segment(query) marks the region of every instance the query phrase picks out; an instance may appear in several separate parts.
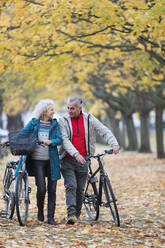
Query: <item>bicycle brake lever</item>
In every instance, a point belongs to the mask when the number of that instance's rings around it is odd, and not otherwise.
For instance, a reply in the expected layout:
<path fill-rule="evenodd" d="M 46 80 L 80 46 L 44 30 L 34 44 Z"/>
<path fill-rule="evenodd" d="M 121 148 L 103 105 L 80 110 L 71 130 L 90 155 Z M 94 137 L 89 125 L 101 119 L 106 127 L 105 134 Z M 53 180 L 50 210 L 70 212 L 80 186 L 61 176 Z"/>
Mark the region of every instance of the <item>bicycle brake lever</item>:
<path fill-rule="evenodd" d="M 90 156 L 87 156 L 83 158 L 87 161 L 90 160 Z"/>

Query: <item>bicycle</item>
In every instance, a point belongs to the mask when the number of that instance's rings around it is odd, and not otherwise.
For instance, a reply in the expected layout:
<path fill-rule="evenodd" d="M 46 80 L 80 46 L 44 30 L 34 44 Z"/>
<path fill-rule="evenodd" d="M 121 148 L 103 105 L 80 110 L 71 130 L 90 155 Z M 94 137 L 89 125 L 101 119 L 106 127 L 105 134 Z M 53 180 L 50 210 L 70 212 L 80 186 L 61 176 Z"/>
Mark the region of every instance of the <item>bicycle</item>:
<path fill-rule="evenodd" d="M 7 162 L 6 167 L 3 179 L 4 193 L 3 199 L 5 200 L 5 212 L 2 211 L 1 214 L 4 218 L 4 216 L 9 219 L 12 219 L 16 206 L 16 210 L 19 223 L 21 226 L 25 226 L 27 222 L 28 214 L 29 202 L 30 204 L 29 195 L 30 191 L 31 193 L 31 189 L 29 186 L 28 174 L 26 170 L 25 159 L 26 161 L 26 155 L 22 155 L 19 160 L 11 160 L 8 164 Z M 10 142 L 8 141 L 6 142 L 5 142 L 4 146 L 9 146 Z"/>
<path fill-rule="evenodd" d="M 98 154 L 93 156 L 87 156 L 86 159 L 89 163 L 89 170 L 86 187 L 84 194 L 84 200 L 83 202 L 87 213 L 91 220 L 98 220 L 100 212 L 100 207 L 102 206 L 110 209 L 110 212 L 112 216 L 114 222 L 116 226 L 120 226 L 120 222 L 118 210 L 116 202 L 117 200 L 114 193 L 111 185 L 110 180 L 103 166 L 101 159 L 104 155 L 113 153 L 113 152 L 112 148 L 111 150 L 105 150 L 102 154 Z M 98 164 L 98 167 L 93 173 L 91 165 L 91 160 L 92 158 L 96 159 Z M 99 181 L 96 175 L 99 171 L 100 176 L 99 177 Z M 97 184 L 97 183 L 99 183 L 99 188 Z"/>

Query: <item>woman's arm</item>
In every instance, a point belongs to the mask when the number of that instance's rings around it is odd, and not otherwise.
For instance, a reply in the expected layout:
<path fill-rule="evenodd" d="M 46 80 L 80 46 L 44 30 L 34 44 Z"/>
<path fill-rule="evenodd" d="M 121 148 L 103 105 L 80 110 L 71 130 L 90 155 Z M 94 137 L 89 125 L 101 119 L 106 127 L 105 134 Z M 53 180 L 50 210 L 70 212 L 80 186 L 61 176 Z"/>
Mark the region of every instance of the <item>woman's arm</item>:
<path fill-rule="evenodd" d="M 61 145 L 62 143 L 62 137 L 60 129 L 58 123 L 55 128 L 56 128 L 56 137 L 57 138 L 48 140 L 50 141 L 50 145 L 53 146 Z"/>

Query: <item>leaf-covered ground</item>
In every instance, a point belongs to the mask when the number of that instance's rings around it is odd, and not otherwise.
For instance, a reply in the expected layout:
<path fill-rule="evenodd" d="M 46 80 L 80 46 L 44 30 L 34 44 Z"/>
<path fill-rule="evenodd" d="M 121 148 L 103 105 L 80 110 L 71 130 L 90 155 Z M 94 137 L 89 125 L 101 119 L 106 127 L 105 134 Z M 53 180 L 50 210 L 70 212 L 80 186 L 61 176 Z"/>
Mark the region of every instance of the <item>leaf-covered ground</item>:
<path fill-rule="evenodd" d="M 49 226 L 46 222 L 42 223 L 38 222 L 36 217 L 37 213 L 35 196 L 36 190 L 33 178 L 29 179 L 32 190 L 30 197 L 31 202 L 29 212 L 28 222 L 26 227 L 20 227 L 15 214 L 13 219 L 9 220 L 0 217 L 0 248 L 13 247 L 22 247 L 27 248 L 34 247 L 36 248 L 69 247 L 110 248 L 108 247 L 132 248 L 165 247 L 165 159 L 160 160 L 156 159 L 156 154 L 141 154 L 125 152 L 118 155 L 106 156 L 104 159 L 105 163 L 105 167 L 110 177 L 115 194 L 116 194 L 121 223 L 121 227 L 115 227 L 112 221 L 109 213 L 105 209 L 101 209 L 99 220 L 95 222 L 90 221 L 87 216 L 84 207 L 80 222 L 72 226 L 66 224 L 65 191 L 63 185 L 63 178 L 58 183 L 56 215 L 56 219 L 60 225 L 56 226 Z M 0 169 L 0 210 L 4 209 L 2 179 L 5 166 L 1 162 Z"/>

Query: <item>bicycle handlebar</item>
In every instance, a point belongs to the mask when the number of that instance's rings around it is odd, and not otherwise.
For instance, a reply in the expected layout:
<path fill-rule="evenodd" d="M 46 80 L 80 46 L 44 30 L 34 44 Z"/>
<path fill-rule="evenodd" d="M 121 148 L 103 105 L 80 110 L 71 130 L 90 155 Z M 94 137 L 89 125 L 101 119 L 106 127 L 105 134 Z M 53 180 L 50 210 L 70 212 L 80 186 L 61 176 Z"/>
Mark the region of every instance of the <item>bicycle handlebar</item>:
<path fill-rule="evenodd" d="M 42 141 L 37 141 L 37 144 L 42 146 L 43 144 L 44 146 L 44 142 Z"/>
<path fill-rule="evenodd" d="M 91 159 L 92 158 L 98 158 L 105 155 L 106 154 L 113 154 L 113 149 L 109 149 L 111 150 L 104 150 L 104 152 L 100 154 L 94 155 L 90 155 L 85 157 L 86 162 L 87 161 Z"/>

